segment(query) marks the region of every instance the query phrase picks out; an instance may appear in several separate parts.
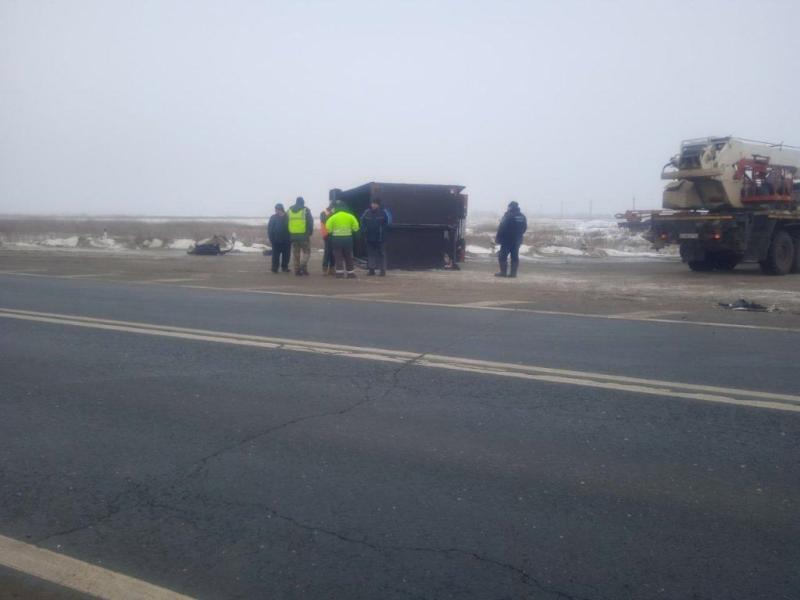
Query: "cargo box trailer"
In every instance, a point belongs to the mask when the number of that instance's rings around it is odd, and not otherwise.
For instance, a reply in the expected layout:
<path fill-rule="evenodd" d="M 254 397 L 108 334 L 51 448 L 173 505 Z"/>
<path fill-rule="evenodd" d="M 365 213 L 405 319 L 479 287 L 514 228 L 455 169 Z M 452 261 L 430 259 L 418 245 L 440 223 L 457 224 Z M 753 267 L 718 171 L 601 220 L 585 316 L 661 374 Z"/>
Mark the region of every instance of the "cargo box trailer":
<path fill-rule="evenodd" d="M 381 204 L 391 215 L 392 222 L 387 232 L 386 249 L 388 269 L 458 268 L 457 264 L 464 260 L 466 219 L 468 206 L 468 197 L 463 192 L 465 186 L 453 185 L 406 184 L 372 182 L 348 190 L 334 189 L 329 192 L 331 201 L 343 201 L 358 219 L 374 199 L 379 199 Z M 359 236 L 356 241 L 355 254 L 358 259 L 366 259 L 366 246 Z"/>

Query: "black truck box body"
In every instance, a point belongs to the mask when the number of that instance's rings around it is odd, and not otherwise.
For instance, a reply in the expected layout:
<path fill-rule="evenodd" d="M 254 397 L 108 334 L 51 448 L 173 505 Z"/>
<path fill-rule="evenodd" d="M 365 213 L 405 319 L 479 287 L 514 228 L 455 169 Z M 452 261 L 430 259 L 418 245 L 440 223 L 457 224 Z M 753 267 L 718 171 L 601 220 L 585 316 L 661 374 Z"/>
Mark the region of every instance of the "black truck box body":
<path fill-rule="evenodd" d="M 465 187 L 455 185 L 407 184 L 371 182 L 349 190 L 333 189 L 330 193 L 331 200 L 343 201 L 356 217 L 360 217 L 374 198 L 380 199 L 382 206 L 391 213 L 392 223 L 387 233 L 386 244 L 387 263 L 390 269 L 411 269 L 452 267 L 463 260 L 464 248 L 464 234 L 467 211 L 467 195 L 462 193 Z M 366 258 L 366 247 L 359 236 L 356 243 L 355 253 L 358 258 Z"/>

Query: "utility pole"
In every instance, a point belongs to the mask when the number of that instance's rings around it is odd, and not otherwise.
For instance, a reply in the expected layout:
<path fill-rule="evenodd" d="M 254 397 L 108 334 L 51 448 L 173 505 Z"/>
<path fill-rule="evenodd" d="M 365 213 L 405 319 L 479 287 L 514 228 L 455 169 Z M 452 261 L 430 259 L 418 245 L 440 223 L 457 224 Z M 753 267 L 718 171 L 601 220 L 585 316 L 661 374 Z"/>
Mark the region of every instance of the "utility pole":
<path fill-rule="evenodd" d="M 633 210 L 636 210 L 636 198 L 634 194 L 633 199 Z"/>

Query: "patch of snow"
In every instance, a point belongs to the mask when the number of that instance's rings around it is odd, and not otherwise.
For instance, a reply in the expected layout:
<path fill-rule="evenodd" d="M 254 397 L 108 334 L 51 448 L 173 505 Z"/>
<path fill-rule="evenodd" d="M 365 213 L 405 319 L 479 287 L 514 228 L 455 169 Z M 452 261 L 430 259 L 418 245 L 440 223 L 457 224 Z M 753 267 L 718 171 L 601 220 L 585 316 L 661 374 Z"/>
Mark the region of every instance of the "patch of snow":
<path fill-rule="evenodd" d="M 677 252 L 668 250 L 676 250 L 672 248 L 660 252 L 655 250 L 649 251 L 641 251 L 633 249 L 621 249 L 623 250 L 608 248 L 603 250 L 607 256 L 614 257 L 669 257 Z"/>
<path fill-rule="evenodd" d="M 176 239 L 168 243 L 166 247 L 170 249 L 179 250 L 187 250 L 191 248 L 195 245 L 195 240 L 185 238 Z"/>
<path fill-rule="evenodd" d="M 142 248 L 155 249 L 159 249 L 164 247 L 164 241 L 158 238 L 151 238 L 153 239 L 145 240 L 142 244 Z"/>
<path fill-rule="evenodd" d="M 252 245 L 246 245 L 237 239 L 231 252 L 240 253 L 256 253 L 261 254 L 267 247 L 266 245 L 257 243 L 253 243 Z"/>
<path fill-rule="evenodd" d="M 92 236 L 84 238 L 84 242 L 85 246 L 90 248 L 97 249 L 116 250 L 121 248 L 114 238 L 106 236 L 98 237 L 90 237 Z"/>
<path fill-rule="evenodd" d="M 489 255 L 493 254 L 493 249 L 471 244 L 466 246 L 466 252 L 470 254 L 479 255 Z"/>
<path fill-rule="evenodd" d="M 79 240 L 79 236 L 72 236 L 68 238 L 50 238 L 42 240 L 37 244 L 50 247 L 55 247 L 74 248 L 78 246 Z"/>
<path fill-rule="evenodd" d="M 574 248 L 562 246 L 545 246 L 536 248 L 536 252 L 541 254 L 565 256 L 584 256 L 584 251 Z"/>

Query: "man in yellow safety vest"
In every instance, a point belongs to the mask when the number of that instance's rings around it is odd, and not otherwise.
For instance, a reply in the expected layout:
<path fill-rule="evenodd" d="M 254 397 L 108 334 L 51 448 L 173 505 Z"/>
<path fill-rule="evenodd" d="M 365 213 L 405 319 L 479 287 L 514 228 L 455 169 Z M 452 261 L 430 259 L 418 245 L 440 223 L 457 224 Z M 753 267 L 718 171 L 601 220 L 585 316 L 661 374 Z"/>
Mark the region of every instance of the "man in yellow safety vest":
<path fill-rule="evenodd" d="M 306 208 L 302 197 L 298 197 L 294 205 L 287 210 L 288 220 L 288 227 L 292 245 L 291 253 L 293 256 L 293 263 L 295 275 L 300 276 L 309 274 L 307 268 L 310 257 L 310 237 L 313 232 L 313 218 L 310 211 Z"/>
<path fill-rule="evenodd" d="M 344 203 L 337 202 L 334 214 L 327 218 L 326 226 L 331 240 L 332 249 L 335 258 L 336 278 L 344 278 L 346 268 L 346 277 L 350 279 L 356 279 L 353 257 L 353 234 L 359 231 L 360 225 L 355 216 L 351 214 Z"/>

